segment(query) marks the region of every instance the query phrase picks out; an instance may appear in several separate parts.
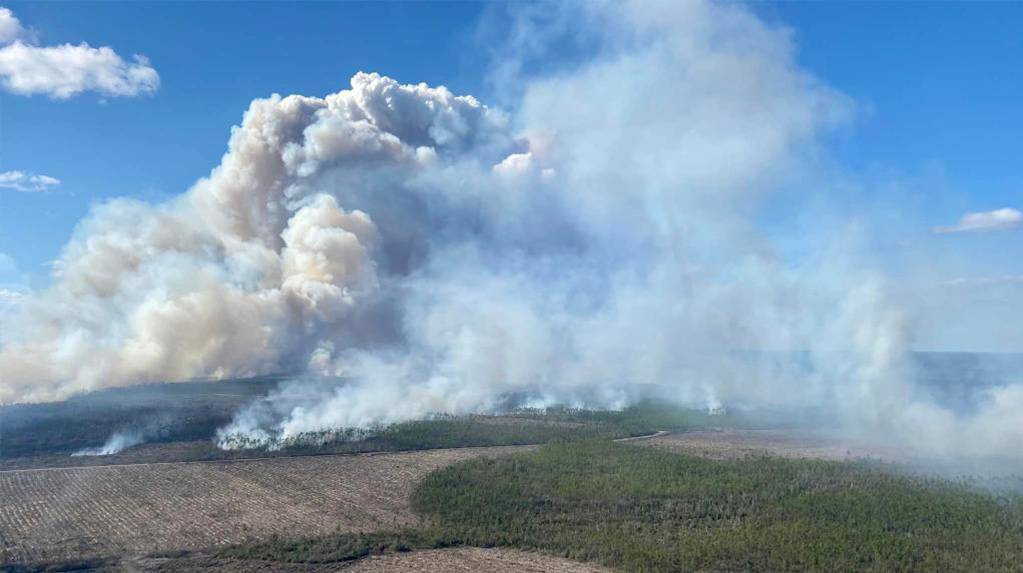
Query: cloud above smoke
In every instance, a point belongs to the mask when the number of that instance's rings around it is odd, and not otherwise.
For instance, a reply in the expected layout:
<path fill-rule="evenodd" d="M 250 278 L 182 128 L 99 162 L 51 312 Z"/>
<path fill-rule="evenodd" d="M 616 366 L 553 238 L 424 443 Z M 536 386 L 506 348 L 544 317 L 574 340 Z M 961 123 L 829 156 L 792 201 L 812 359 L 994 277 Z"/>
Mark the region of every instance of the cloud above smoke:
<path fill-rule="evenodd" d="M 58 179 L 45 175 L 39 175 L 15 170 L 0 173 L 0 189 L 8 189 L 21 192 L 40 192 L 50 190 L 62 183 Z"/>
<path fill-rule="evenodd" d="M 964 214 L 956 225 L 935 227 L 934 232 L 939 233 L 950 233 L 1007 230 L 1020 227 L 1023 223 L 1023 212 L 1013 208 L 1004 208 L 985 212 L 973 212 Z"/>
<path fill-rule="evenodd" d="M 159 75 L 144 55 L 134 55 L 130 60 L 125 60 L 110 47 L 93 47 L 86 43 L 45 46 L 36 45 L 36 35 L 24 27 L 9 9 L 0 7 L 0 50 L 0 82 L 7 91 L 20 95 L 46 95 L 54 99 L 64 100 L 84 92 L 96 92 L 105 96 L 130 97 L 155 93 L 159 86 Z"/>
<path fill-rule="evenodd" d="M 508 395 L 527 395 L 533 402 L 612 407 L 627 404 L 652 384 L 681 403 L 824 408 L 845 426 L 927 447 L 926 421 L 949 431 L 994 432 L 988 425 L 958 418 L 922 397 L 908 363 L 912 319 L 889 299 L 886 277 L 871 265 L 849 230 L 792 228 L 810 248 L 804 260 L 787 262 L 760 224 L 760 214 L 786 197 L 793 209 L 826 200 L 826 191 L 803 191 L 799 182 L 819 172 L 820 139 L 853 116 L 853 103 L 799 67 L 789 33 L 763 23 L 742 6 L 722 3 L 629 2 L 570 4 L 593 41 L 592 54 L 570 69 L 521 80 L 514 103 L 504 112 L 442 87 L 402 83 L 378 74 L 357 73 L 347 88 L 324 98 L 295 95 L 254 100 L 233 132 L 220 164 L 180 197 L 158 206 L 125 199 L 100 205 L 79 225 L 57 263 L 52 287 L 26 301 L 0 353 L 0 402 L 57 399 L 102 387 L 201 376 L 242 376 L 284 371 L 309 373 L 244 411 L 220 435 L 273 442 L 314 430 L 400 421 L 440 412 L 457 414 L 498 409 Z M 1007 390 L 993 397 L 997 412 L 1007 412 L 1019 394 Z M 1023 437 L 1023 427 L 998 425 L 1003 439 Z"/>

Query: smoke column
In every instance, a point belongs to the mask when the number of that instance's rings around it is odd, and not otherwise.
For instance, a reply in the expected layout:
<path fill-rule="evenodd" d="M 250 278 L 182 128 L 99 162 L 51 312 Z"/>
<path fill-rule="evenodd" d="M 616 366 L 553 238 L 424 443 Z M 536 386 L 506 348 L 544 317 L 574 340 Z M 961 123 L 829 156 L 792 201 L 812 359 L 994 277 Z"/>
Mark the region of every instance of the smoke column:
<path fill-rule="evenodd" d="M 913 319 L 889 297 L 888 279 L 869 259 L 851 215 L 830 208 L 826 183 L 810 191 L 804 183 L 828 180 L 822 139 L 854 117 L 855 104 L 799 67 L 788 31 L 765 24 L 739 4 L 637 2 L 567 4 L 542 17 L 525 11 L 518 24 L 539 44 L 572 33 L 590 55 L 569 69 L 530 77 L 521 72 L 543 47 L 508 44 L 493 78 L 504 100 L 501 110 L 438 86 L 410 85 L 373 73 L 356 73 L 348 88 L 322 98 L 296 95 L 255 100 L 234 129 L 221 163 L 177 199 L 157 206 L 124 199 L 100 205 L 80 224 L 60 257 L 51 288 L 28 299 L 5 325 L 0 358 L 0 402 L 52 400 L 103 387 L 200 376 L 225 377 L 291 371 L 348 378 L 345 386 L 300 379 L 243 412 L 222 433 L 269 440 L 329 427 L 355 427 L 410 419 L 438 412 L 454 414 L 492 410 L 510 393 L 523 393 L 543 402 L 615 408 L 634 400 L 641 385 L 660 384 L 682 403 L 825 408 L 842 426 L 934 453 L 1017 456 L 1012 446 L 1023 442 L 1023 384 L 995 389 L 981 410 L 964 418 L 935 404 L 916 386 L 908 359 Z M 806 223 L 790 230 L 805 247 L 797 260 L 787 257 L 763 222 L 778 206 L 845 224 Z M 774 359 L 743 360 L 747 353 L 764 353 Z"/>
<path fill-rule="evenodd" d="M 110 436 L 102 446 L 91 448 L 85 448 L 70 454 L 74 457 L 83 456 L 103 456 L 116 454 L 127 448 L 143 443 L 145 439 L 144 435 L 138 431 L 131 431 L 129 432 L 116 432 Z"/>

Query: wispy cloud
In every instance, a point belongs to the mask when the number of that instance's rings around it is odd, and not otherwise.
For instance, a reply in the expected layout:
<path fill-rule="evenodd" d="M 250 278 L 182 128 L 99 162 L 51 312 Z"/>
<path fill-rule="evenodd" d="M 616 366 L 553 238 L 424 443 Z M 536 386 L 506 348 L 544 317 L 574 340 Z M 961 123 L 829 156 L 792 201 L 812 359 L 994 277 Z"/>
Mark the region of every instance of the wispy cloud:
<path fill-rule="evenodd" d="M 24 292 L 0 287 L 0 305 L 12 305 L 21 301 L 26 295 Z"/>
<path fill-rule="evenodd" d="M 947 233 L 1004 230 L 1023 226 L 1023 212 L 1013 208 L 1003 208 L 990 211 L 968 213 L 962 216 L 957 224 L 949 226 L 939 226 L 932 229 L 937 233 Z"/>
<path fill-rule="evenodd" d="M 979 287 L 1009 285 L 1023 285 L 1023 275 L 1004 275 L 1000 276 L 976 277 L 960 277 L 946 281 L 942 284 L 947 287 Z"/>
<path fill-rule="evenodd" d="M 155 93 L 159 86 L 159 75 L 145 56 L 135 54 L 130 61 L 124 59 L 108 46 L 95 48 L 84 42 L 78 45 L 66 44 L 51 46 L 35 46 L 35 34 L 24 27 L 9 9 L 0 8 L 0 46 L 0 83 L 7 91 L 21 95 L 47 95 L 54 99 L 67 99 L 83 92 L 91 91 L 105 95 L 130 97 Z"/>
<path fill-rule="evenodd" d="M 0 173 L 0 189 L 10 189 L 21 192 L 40 192 L 50 190 L 61 184 L 60 180 L 50 176 L 27 173 L 22 171 L 14 170 Z"/>

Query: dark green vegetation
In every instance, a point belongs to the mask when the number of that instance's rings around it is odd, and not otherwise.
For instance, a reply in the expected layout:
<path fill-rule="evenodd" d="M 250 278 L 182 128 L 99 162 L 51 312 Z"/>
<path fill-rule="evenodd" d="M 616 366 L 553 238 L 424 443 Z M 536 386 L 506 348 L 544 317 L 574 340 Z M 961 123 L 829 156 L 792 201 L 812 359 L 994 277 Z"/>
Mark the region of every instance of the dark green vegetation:
<path fill-rule="evenodd" d="M 222 556 L 280 561 L 330 562 L 353 559 L 372 553 L 457 545 L 504 546 L 532 549 L 629 571 L 739 570 L 748 571 L 1018 571 L 1023 553 L 1023 498 L 999 497 L 950 482 L 898 475 L 884 468 L 833 462 L 768 458 L 739 461 L 716 461 L 596 440 L 551 443 L 537 452 L 461 463 L 434 473 L 417 488 L 412 504 L 429 524 L 418 530 L 368 534 L 343 534 L 313 539 L 276 539 L 224 548 Z"/>
<path fill-rule="evenodd" d="M 433 549 L 466 545 L 465 541 L 456 534 L 445 534 L 441 528 L 426 527 L 415 529 L 362 533 L 340 533 L 330 536 L 307 538 L 276 538 L 225 547 L 216 551 L 217 557 L 274 562 L 332 563 L 356 560 L 366 556 L 423 549 Z"/>
<path fill-rule="evenodd" d="M 51 454 L 69 454 L 83 448 L 102 445 L 115 431 L 137 431 L 144 434 L 147 442 L 161 443 L 205 439 L 213 435 L 217 428 L 229 422 L 235 411 L 253 398 L 264 395 L 281 381 L 282 377 L 264 377 L 238 380 L 183 382 L 135 386 L 101 391 L 83 395 L 61 402 L 0 406 L 0 459 Z"/>
<path fill-rule="evenodd" d="M 647 402 L 618 411 L 595 411 L 561 408 L 545 410 L 514 410 L 498 416 L 440 417 L 367 429 L 337 429 L 300 435 L 270 450 L 257 443 L 237 443 L 235 449 L 221 451 L 213 441 L 217 429 L 229 423 L 234 413 L 252 401 L 264 396 L 282 380 L 280 376 L 239 380 L 167 383 L 115 389 L 88 394 L 63 402 L 0 407 L 0 469 L 178 461 L 217 460 L 241 458 L 331 454 L 545 443 L 554 439 L 615 438 L 647 434 L 657 430 L 741 424 L 734 416 L 710 416 L 702 412 Z M 70 457 L 77 450 L 100 447 L 115 431 L 141 435 L 143 443 L 112 455 Z"/>
<path fill-rule="evenodd" d="M 279 450 L 267 451 L 256 448 L 251 450 L 238 450 L 251 455 L 254 451 L 272 455 L 314 455 L 330 453 L 390 452 L 428 449 L 533 444 L 545 443 L 556 439 L 618 438 L 654 432 L 647 428 L 599 422 L 585 423 L 568 423 L 555 419 L 547 419 L 542 413 L 534 416 L 488 416 L 448 417 L 400 423 L 368 429 L 343 429 L 303 434 L 285 442 Z"/>

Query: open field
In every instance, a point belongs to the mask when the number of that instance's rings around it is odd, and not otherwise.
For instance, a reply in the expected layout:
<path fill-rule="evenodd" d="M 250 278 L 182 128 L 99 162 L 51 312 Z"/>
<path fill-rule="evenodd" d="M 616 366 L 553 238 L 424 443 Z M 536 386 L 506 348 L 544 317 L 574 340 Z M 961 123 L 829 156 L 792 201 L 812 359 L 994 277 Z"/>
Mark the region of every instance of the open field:
<path fill-rule="evenodd" d="M 417 521 L 407 501 L 414 485 L 430 471 L 461 460 L 522 450 L 514 447 L 437 450 L 396 454 L 297 457 L 234 462 L 179 463 L 10 471 L 0 473 L 0 533 L 7 562 L 34 562 L 89 558 L 95 556 L 133 554 L 170 549 L 203 547 L 274 535 L 323 534 L 335 531 L 365 531 L 409 525 Z"/>
<path fill-rule="evenodd" d="M 865 459 L 890 461 L 899 460 L 901 452 L 892 447 L 851 441 L 807 431 L 787 429 L 751 429 L 724 428 L 712 430 L 695 430 L 671 433 L 636 442 L 637 444 L 669 451 L 722 460 L 746 459 L 765 455 L 794 459 L 817 459 L 841 461 L 851 461 Z"/>
<path fill-rule="evenodd" d="M 1023 552 L 1023 498 L 1016 495 L 994 495 L 960 483 L 893 473 L 871 464 L 760 456 L 744 459 L 713 459 L 600 440 L 548 444 L 538 450 L 491 459 L 468 460 L 430 473 L 412 495 L 412 507 L 423 519 L 423 525 L 411 529 L 380 531 L 364 536 L 341 533 L 315 537 L 276 538 L 219 548 L 212 554 L 236 562 L 295 564 L 340 564 L 374 555 L 454 546 L 502 547 L 541 552 L 623 571 L 1018 571 Z"/>
<path fill-rule="evenodd" d="M 0 509 L 0 528 L 8 565 L 24 564 L 29 571 L 43 563 L 101 558 L 92 564 L 116 570 L 321 573 L 339 571 L 598 571 L 601 566 L 624 571 L 729 570 L 776 571 L 831 570 L 884 571 L 1013 571 L 1023 553 L 1023 499 L 1013 495 L 994 496 L 960 484 L 896 474 L 871 464 L 815 459 L 848 457 L 832 445 L 793 431 L 725 429 L 610 441 L 607 437 L 530 446 L 448 449 L 401 453 L 283 457 L 243 461 L 183 462 L 0 472 L 0 497 L 16 501 Z"/>
<path fill-rule="evenodd" d="M 896 445 L 852 439 L 832 433 L 802 429 L 766 429 L 719 428 L 715 429 L 696 429 L 680 432 L 666 432 L 650 439 L 636 440 L 637 444 L 661 450 L 719 460 L 747 460 L 767 456 L 791 459 L 811 459 L 852 462 L 866 462 L 884 465 L 889 471 L 967 480 L 977 487 L 999 492 L 1023 493 L 1023 468 L 1014 460 L 963 460 L 952 458 L 930 457 L 914 453 Z"/>
<path fill-rule="evenodd" d="M 495 548 L 456 548 L 454 549 L 426 550 L 380 556 L 372 556 L 355 562 L 353 566 L 344 570 L 348 573 L 406 573 L 436 571 L 443 571 L 453 573 L 475 573 L 483 571 L 498 573 L 539 573 L 555 571 L 562 573 L 594 573 L 608 570 L 603 568 L 537 553 Z"/>

